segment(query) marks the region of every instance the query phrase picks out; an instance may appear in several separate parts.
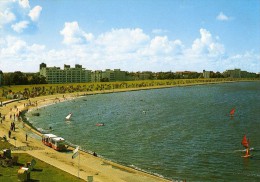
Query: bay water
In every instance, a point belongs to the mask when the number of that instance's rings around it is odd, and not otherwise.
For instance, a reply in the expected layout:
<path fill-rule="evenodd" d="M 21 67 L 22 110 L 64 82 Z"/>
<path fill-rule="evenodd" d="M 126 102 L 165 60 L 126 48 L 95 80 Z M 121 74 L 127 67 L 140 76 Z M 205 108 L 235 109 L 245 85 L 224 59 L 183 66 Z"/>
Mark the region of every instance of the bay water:
<path fill-rule="evenodd" d="M 137 91 L 90 95 L 72 100 L 40 108 L 27 114 L 28 119 L 35 127 L 44 129 L 53 128 L 53 133 L 86 150 L 94 152 L 106 159 L 135 168 L 173 180 L 184 179 L 188 181 L 260 181 L 260 82 L 237 82 L 228 83 L 201 85 Z M 245 133 L 250 140 L 250 144 L 254 149 L 251 153 L 253 158 L 241 158 L 244 154 L 241 141 Z M 65 121 L 65 117 L 70 113 L 73 113 L 71 121 Z M 228 113 L 235 107 L 235 115 L 231 118 Z M 33 116 L 33 112 L 39 112 L 40 116 Z M 104 126 L 96 126 L 97 123 L 104 123 Z"/>

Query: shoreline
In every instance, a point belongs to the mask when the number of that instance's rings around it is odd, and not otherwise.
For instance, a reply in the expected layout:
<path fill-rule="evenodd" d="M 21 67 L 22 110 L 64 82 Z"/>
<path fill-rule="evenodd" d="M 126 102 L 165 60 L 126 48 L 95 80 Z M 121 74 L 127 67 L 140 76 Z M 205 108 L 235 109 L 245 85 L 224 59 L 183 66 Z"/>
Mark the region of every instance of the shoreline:
<path fill-rule="evenodd" d="M 88 152 L 80 151 L 81 164 L 85 160 L 87 164 L 91 160 L 93 162 L 88 165 L 80 165 L 80 178 L 86 180 L 88 176 L 93 176 L 95 181 L 103 181 L 107 182 L 112 181 L 156 181 L 170 181 L 170 180 L 145 171 L 126 166 L 101 158 L 94 157 L 93 155 Z M 71 158 L 71 154 L 56 151 L 43 145 L 41 141 L 32 137 L 28 137 L 30 142 L 24 142 L 25 138 L 25 133 L 32 132 L 40 137 L 42 135 L 36 128 L 27 124 L 24 125 L 24 128 L 20 126 L 23 122 L 15 121 L 19 126 L 18 131 L 15 132 L 15 134 L 17 141 L 10 139 L 9 138 L 9 142 L 17 146 L 26 146 L 39 148 L 39 150 L 34 150 L 24 151 L 29 154 L 52 165 L 73 175 L 77 176 L 77 169 L 78 165 L 77 163 L 77 159 L 73 160 L 69 158 Z M 221 82 L 215 82 L 195 83 L 185 84 L 156 86 L 150 87 L 122 89 L 82 92 L 52 95 L 36 97 L 29 100 L 32 103 L 36 103 L 38 104 L 25 107 L 25 104 L 28 103 L 28 100 L 23 100 L 11 102 L 7 105 L 1 109 L 2 114 L 4 109 L 6 117 L 13 113 L 12 108 L 17 107 L 21 111 L 23 111 L 40 107 L 46 107 L 51 104 L 55 104 L 57 102 L 57 98 L 64 99 L 62 102 L 68 99 L 75 99 L 81 96 L 84 96 L 96 94 L 104 94 L 122 92 L 156 89 L 170 88 L 174 87 L 187 86 L 203 85 L 208 84 L 216 84 L 236 82 L 236 81 L 225 81 Z M 11 124 L 12 119 L 6 119 L 1 126 L 5 125 L 4 130 L 3 131 L 1 127 L 0 133 L 2 136 L 4 132 L 6 136 L 9 130 L 7 125 Z"/>
<path fill-rule="evenodd" d="M 144 182 L 148 181 L 155 182 L 159 181 L 166 182 L 171 180 L 140 170 L 119 164 L 99 157 L 95 157 L 91 154 L 84 151 L 80 151 L 80 169 L 79 178 L 86 180 L 88 176 L 93 176 L 94 181 L 106 182 L 119 181 L 137 181 Z M 41 140 L 31 137 L 34 135 L 41 136 L 42 134 L 33 127 L 28 124 L 21 121 L 15 121 L 17 127 L 15 132 L 12 132 L 12 137 L 8 138 L 8 142 L 14 145 L 19 149 L 19 147 L 27 147 L 30 149 L 25 151 L 24 152 L 43 161 L 75 176 L 77 176 L 78 164 L 78 159 L 71 159 L 72 153 L 73 148 L 70 148 L 71 152 L 59 152 L 42 144 Z M 37 102 L 37 106 L 33 105 L 29 106 L 24 106 L 30 101 L 26 100 L 23 100 L 11 102 L 1 108 L 1 113 L 6 116 L 6 120 L 1 124 L 0 134 L 1 136 L 5 135 L 8 136 L 9 125 L 14 121 L 7 116 L 14 114 L 13 108 L 17 107 L 22 112 L 39 107 L 47 106 L 51 104 L 55 104 L 56 97 L 62 99 L 64 94 L 66 100 L 71 99 L 75 99 L 80 96 L 98 94 L 115 93 L 119 90 L 115 90 L 111 92 L 96 91 L 94 92 L 83 92 L 63 94 L 44 96 L 29 99 L 32 104 Z M 29 133 L 28 142 L 25 141 L 25 133 Z M 13 136 L 15 136 L 17 140 L 12 139 Z M 131 90 L 125 89 L 122 91 L 129 91 Z M 36 150 L 32 150 L 29 148 L 36 148 Z"/>

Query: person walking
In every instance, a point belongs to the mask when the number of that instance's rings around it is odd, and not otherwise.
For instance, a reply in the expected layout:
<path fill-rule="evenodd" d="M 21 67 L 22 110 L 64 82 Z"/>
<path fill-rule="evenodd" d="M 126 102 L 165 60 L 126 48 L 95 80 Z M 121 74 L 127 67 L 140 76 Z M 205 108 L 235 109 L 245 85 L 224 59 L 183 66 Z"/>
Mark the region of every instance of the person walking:
<path fill-rule="evenodd" d="M 11 130 L 9 130 L 8 135 L 10 139 L 11 137 Z"/>
<path fill-rule="evenodd" d="M 12 131 L 13 129 L 13 122 L 11 122 L 10 130 Z"/>
<path fill-rule="evenodd" d="M 28 136 L 26 132 L 26 142 L 28 137 Z"/>

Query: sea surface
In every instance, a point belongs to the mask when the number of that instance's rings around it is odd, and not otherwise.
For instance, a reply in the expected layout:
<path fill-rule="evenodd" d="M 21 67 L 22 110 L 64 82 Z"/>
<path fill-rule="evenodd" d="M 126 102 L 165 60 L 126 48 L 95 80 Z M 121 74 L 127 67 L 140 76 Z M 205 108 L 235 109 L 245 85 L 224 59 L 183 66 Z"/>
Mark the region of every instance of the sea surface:
<path fill-rule="evenodd" d="M 79 146 L 83 149 L 97 153 L 104 158 L 115 162 L 174 180 L 201 181 L 260 181 L 260 82 L 238 82 L 234 83 L 227 83 L 191 86 L 115 93 L 91 95 L 52 105 L 27 113 L 30 122 L 38 128 L 47 129 L 53 127 L 53 133 L 64 138 L 68 141 Z M 250 147 L 255 148 L 251 153 L 254 158 L 241 158 L 244 154 L 241 140 L 245 134 L 250 140 Z M 70 113 L 73 113 L 71 121 L 65 121 L 65 117 Z M 235 114 L 232 119 L 229 114 L 231 108 L 235 108 Z M 39 112 L 40 116 L 32 116 L 33 112 Z M 97 123 L 104 123 L 106 126 L 96 126 Z"/>

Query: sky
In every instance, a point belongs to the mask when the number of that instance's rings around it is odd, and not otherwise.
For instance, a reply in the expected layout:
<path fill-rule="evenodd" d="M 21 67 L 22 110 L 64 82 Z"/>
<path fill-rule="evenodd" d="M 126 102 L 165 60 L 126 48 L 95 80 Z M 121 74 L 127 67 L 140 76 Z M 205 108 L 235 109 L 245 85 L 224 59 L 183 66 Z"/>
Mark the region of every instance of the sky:
<path fill-rule="evenodd" d="M 195 71 L 200 72 L 204 70 L 218 72 L 223 72 L 229 69 L 239 69 L 256 73 L 260 73 L 260 0 L 254 0 L 133 0 L 0 0 L 0 70 L 7 72 L 21 71 L 26 72 L 38 72 L 40 63 L 45 63 L 50 67 L 54 66 L 63 68 L 65 63 L 73 67 L 78 63 L 88 70 L 120 69 L 128 72 L 147 71 L 159 72 L 174 71 Z"/>

